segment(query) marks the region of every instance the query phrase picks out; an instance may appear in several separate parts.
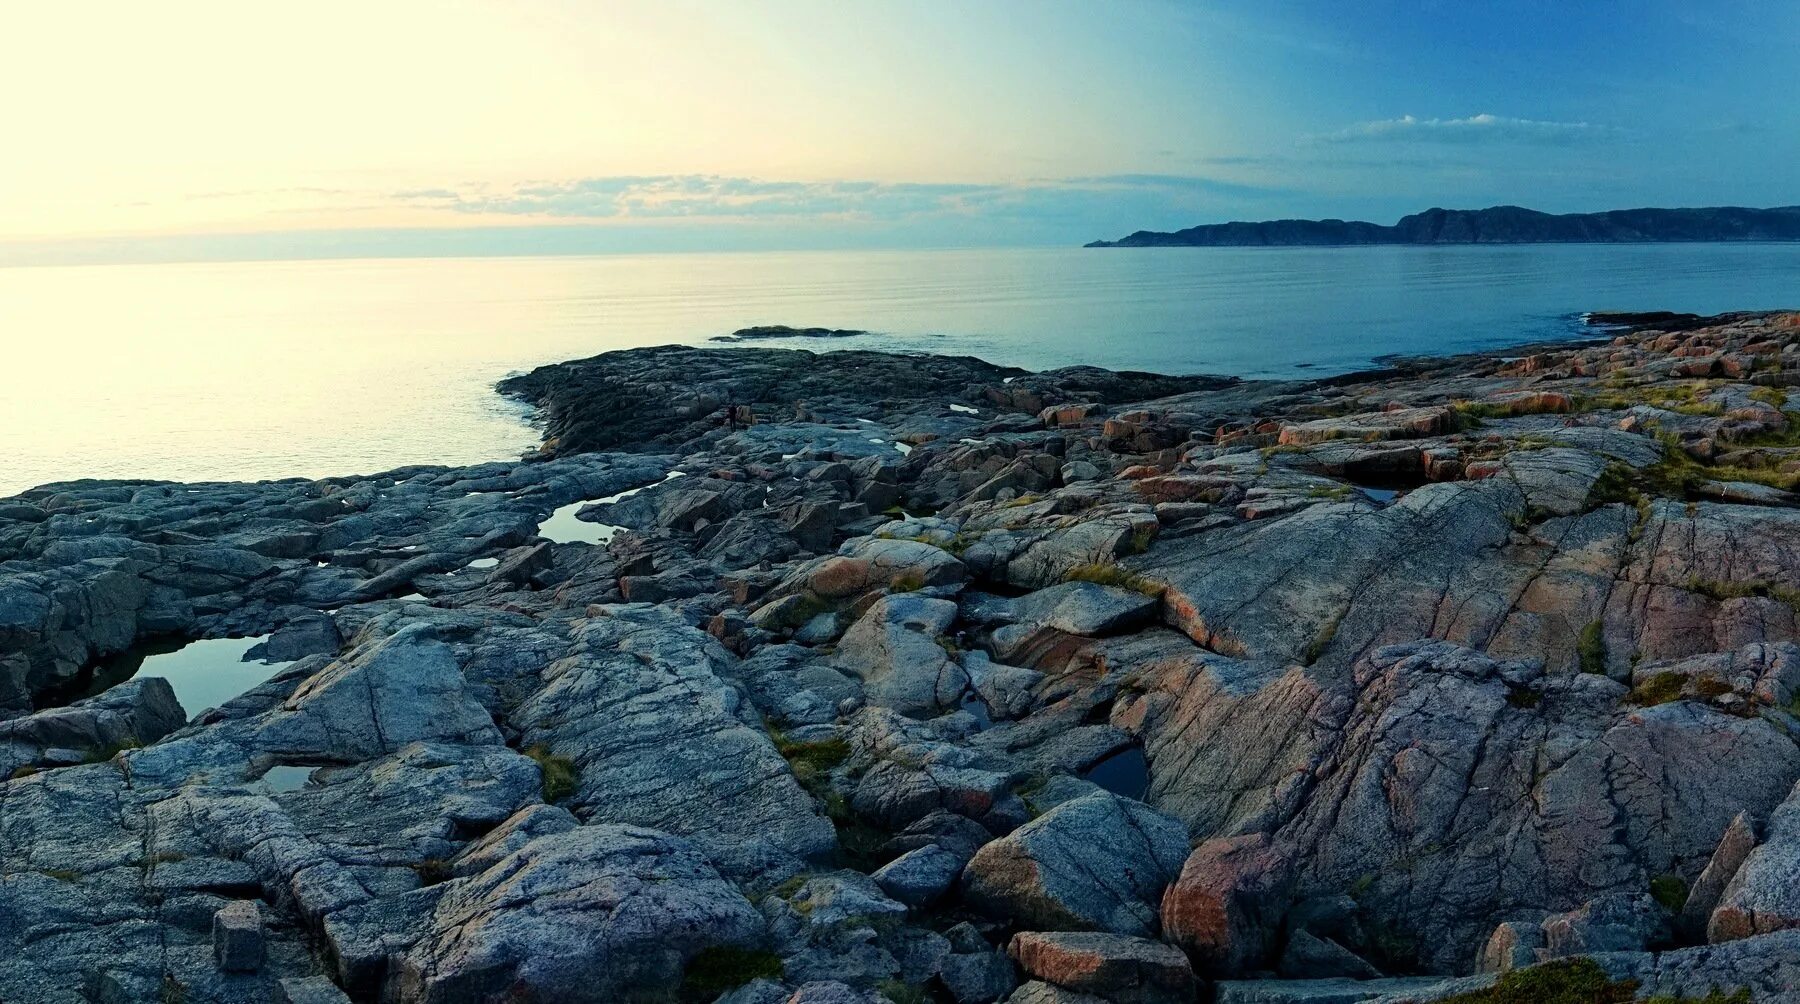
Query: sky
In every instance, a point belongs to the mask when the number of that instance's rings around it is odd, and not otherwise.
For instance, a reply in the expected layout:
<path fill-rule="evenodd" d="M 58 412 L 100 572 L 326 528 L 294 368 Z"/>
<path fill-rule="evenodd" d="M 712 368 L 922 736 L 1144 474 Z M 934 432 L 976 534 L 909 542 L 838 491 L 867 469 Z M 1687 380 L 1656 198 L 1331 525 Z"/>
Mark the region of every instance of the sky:
<path fill-rule="evenodd" d="M 1237 219 L 1341 217 L 1386 223 L 1423 208 L 1518 204 L 1557 213 L 1631 207 L 1800 204 L 1800 86 L 1793 78 L 1800 5 L 1792 0 L 1494 0 L 1487 2 L 1070 0 L 854 2 L 842 0 L 367 0 L 286 5 L 188 0 L 83 4 L 12 0 L 0 46 L 0 264 L 374 255 L 1053 245 Z"/>

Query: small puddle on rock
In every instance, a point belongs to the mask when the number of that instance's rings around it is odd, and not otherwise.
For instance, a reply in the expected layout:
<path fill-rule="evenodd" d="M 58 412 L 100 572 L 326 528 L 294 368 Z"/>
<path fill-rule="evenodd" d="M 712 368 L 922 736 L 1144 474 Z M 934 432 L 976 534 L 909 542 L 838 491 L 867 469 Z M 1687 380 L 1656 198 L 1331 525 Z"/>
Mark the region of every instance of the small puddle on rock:
<path fill-rule="evenodd" d="M 1097 762 L 1080 776 L 1112 793 L 1134 799 L 1142 799 L 1147 791 L 1149 780 L 1147 761 L 1141 747 L 1134 745 Z"/>
<path fill-rule="evenodd" d="M 1419 472 L 1372 470 L 1366 469 L 1351 469 L 1345 472 L 1344 481 L 1355 491 L 1381 506 L 1386 506 L 1407 493 L 1431 483 Z"/>
<path fill-rule="evenodd" d="M 965 693 L 960 705 L 960 710 L 967 712 L 976 720 L 978 730 L 985 731 L 993 725 L 993 721 L 990 709 L 984 700 L 976 692 L 970 691 Z"/>
<path fill-rule="evenodd" d="M 685 475 L 675 470 L 660 481 L 598 499 L 577 501 L 556 509 L 537 527 L 537 536 L 556 543 L 580 543 L 594 545 L 604 545 L 624 527 L 577 519 L 576 513 L 590 505 L 611 504 L 633 496 L 647 489 Z"/>
<path fill-rule="evenodd" d="M 296 791 L 308 785 L 318 767 L 295 765 L 280 765 L 271 768 L 258 779 L 259 784 L 272 792 L 281 793 Z"/>
<path fill-rule="evenodd" d="M 257 686 L 291 664 L 286 662 L 271 663 L 242 660 L 245 653 L 268 638 L 264 636 L 243 638 L 207 639 L 184 642 L 173 640 L 152 641 L 105 660 L 95 667 L 85 689 L 71 699 L 95 696 L 120 683 L 139 676 L 166 678 L 190 720 L 206 708 L 214 708 Z"/>

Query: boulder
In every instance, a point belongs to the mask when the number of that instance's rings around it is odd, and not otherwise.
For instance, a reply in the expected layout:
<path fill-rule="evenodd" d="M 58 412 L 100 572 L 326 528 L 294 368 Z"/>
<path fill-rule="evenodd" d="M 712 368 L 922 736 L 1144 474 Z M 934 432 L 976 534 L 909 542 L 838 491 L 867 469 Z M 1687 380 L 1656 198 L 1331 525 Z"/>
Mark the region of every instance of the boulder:
<path fill-rule="evenodd" d="M 1028 981 L 1020 986 L 1006 998 L 1004 1004 L 1109 1004 L 1104 999 L 1090 994 L 1070 990 L 1040 981 Z"/>
<path fill-rule="evenodd" d="M 85 754 L 156 742 L 184 726 L 187 718 L 168 681 L 157 676 L 130 679 L 97 695 L 61 708 L 50 708 L 0 723 L 0 777 L 9 776 L 21 768 L 47 765 L 53 761 L 52 750 L 75 750 Z"/>
<path fill-rule="evenodd" d="M 470 1000 L 504 992 L 540 999 L 604 1004 L 634 995 L 673 990 L 679 984 L 686 961 L 702 949 L 715 946 L 758 947 L 764 935 L 762 919 L 735 887 L 727 883 L 686 841 L 639 827 L 595 824 L 536 839 L 479 874 L 446 882 L 425 917 L 426 935 L 399 955 L 396 985 L 401 998 L 425 1001 Z"/>
<path fill-rule="evenodd" d="M 254 972 L 262 966 L 265 953 L 263 920 L 257 901 L 241 899 L 221 908 L 213 915 L 212 934 L 215 961 L 221 971 L 234 973 Z"/>
<path fill-rule="evenodd" d="M 1180 870 L 1188 850 L 1185 827 L 1138 802 L 1101 791 L 1062 804 L 977 852 L 963 873 L 963 894 L 974 906 L 1049 930 L 1094 930 L 1136 935 L 1154 935 L 1159 927 L 1155 905 L 1165 888 Z"/>
<path fill-rule="evenodd" d="M 1800 926 L 1800 782 L 1785 800 L 1770 814 L 1762 843 L 1751 850 L 1728 883 L 1716 908 L 1712 911 L 1707 927 L 1707 941 L 1714 944 Z"/>
<path fill-rule="evenodd" d="M 953 888 L 969 858 L 943 845 L 931 844 L 907 852 L 873 872 L 871 876 L 884 892 L 903 903 L 915 907 L 926 906 L 941 898 Z"/>
<path fill-rule="evenodd" d="M 958 1004 L 991 1004 L 1013 991 L 1019 983 L 1015 964 L 1004 952 L 987 950 L 985 944 L 976 950 L 951 954 L 942 961 L 937 976 L 938 980 Z"/>
<path fill-rule="evenodd" d="M 1071 990 L 1093 994 L 1118 1004 L 1187 1004 L 1193 1000 L 1198 986 L 1186 956 L 1170 945 L 1143 938 L 1097 932 L 1022 932 L 1013 936 L 1007 951 L 1028 976 Z"/>
<path fill-rule="evenodd" d="M 280 979 L 275 1004 L 351 1004 L 348 996 L 324 975 Z"/>
<path fill-rule="evenodd" d="M 1478 972 L 1497 973 L 1532 965 L 1539 961 L 1546 942 L 1543 926 L 1540 922 L 1508 921 L 1499 924 L 1484 946 L 1477 962 Z"/>
<path fill-rule="evenodd" d="M 967 688 L 968 674 L 939 640 L 958 614 L 955 602 L 910 593 L 881 597 L 841 637 L 833 662 L 862 681 L 869 702 L 914 717 L 930 717 L 956 705 Z"/>
<path fill-rule="evenodd" d="M 1597 953 L 1643 951 L 1654 944 L 1665 942 L 1669 935 L 1667 914 L 1649 895 L 1618 893 L 1596 898 L 1579 909 L 1549 916 L 1542 923 L 1545 959 Z"/>
<path fill-rule="evenodd" d="M 1452 428 L 1454 413 L 1447 407 L 1402 409 L 1350 415 L 1287 425 L 1281 429 L 1279 441 L 1281 445 L 1301 446 L 1339 439 L 1378 440 L 1421 438 L 1440 434 Z"/>
<path fill-rule="evenodd" d="M 1156 597 L 1119 587 L 1084 581 L 1074 581 L 1036 590 L 1012 601 L 1010 613 L 1014 623 L 1027 628 L 1044 627 L 1071 634 L 1094 636 L 1117 633 L 1144 625 L 1154 617 L 1158 604 Z"/>
<path fill-rule="evenodd" d="M 803 566 L 792 574 L 776 591 L 777 597 L 801 592 L 827 600 L 847 600 L 877 588 L 888 588 L 898 584 L 914 588 L 955 585 L 961 583 L 965 574 L 962 562 L 948 552 L 931 544 L 908 540 L 879 538 L 864 538 L 845 544 L 838 554 L 818 559 Z"/>
<path fill-rule="evenodd" d="M 1222 837 L 1200 843 L 1186 859 L 1178 877 L 1168 888 L 1161 900 L 1161 916 L 1165 937 L 1190 954 L 1202 975 L 1234 975 L 1263 967 L 1269 959 L 1287 902 L 1292 865 L 1266 834 L 1257 833 L 1234 837 Z"/>
<path fill-rule="evenodd" d="M 1754 822 L 1747 813 L 1739 813 L 1727 827 L 1706 866 L 1690 888 L 1679 914 L 1679 920 L 1686 933 L 1703 934 L 1712 914 L 1719 904 L 1726 889 L 1757 844 L 1757 832 Z"/>

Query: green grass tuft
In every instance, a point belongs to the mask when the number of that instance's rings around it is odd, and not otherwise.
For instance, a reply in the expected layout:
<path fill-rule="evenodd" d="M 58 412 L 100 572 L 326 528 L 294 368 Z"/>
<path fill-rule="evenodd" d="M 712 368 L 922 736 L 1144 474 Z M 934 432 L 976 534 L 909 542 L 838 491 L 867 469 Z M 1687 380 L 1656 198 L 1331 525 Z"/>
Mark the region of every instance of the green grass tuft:
<path fill-rule="evenodd" d="M 1685 904 L 1688 896 L 1688 884 L 1680 876 L 1672 874 L 1663 874 L 1650 879 L 1649 890 L 1652 898 L 1671 913 L 1679 913 Z"/>
<path fill-rule="evenodd" d="M 1340 611 L 1325 623 L 1309 642 L 1303 654 L 1303 665 L 1312 666 L 1320 658 L 1329 647 L 1341 625 L 1348 608 Z"/>
<path fill-rule="evenodd" d="M 789 763 L 798 782 L 817 797 L 826 798 L 829 788 L 829 773 L 849 758 L 851 752 L 848 742 L 842 737 L 806 742 L 789 739 L 782 731 L 770 727 L 769 734 L 777 750 Z"/>
<path fill-rule="evenodd" d="M 1687 680 L 1685 674 L 1665 670 L 1635 685 L 1627 696 L 1627 700 L 1640 706 L 1648 707 L 1670 703 L 1680 699 Z"/>
<path fill-rule="evenodd" d="M 543 745 L 534 745 L 524 751 L 525 755 L 537 762 L 540 768 L 542 793 L 545 802 L 555 803 L 567 798 L 574 793 L 576 786 L 576 771 L 574 762 L 569 758 L 556 755 Z"/>
<path fill-rule="evenodd" d="M 1578 638 L 1577 653 L 1581 673 L 1605 674 L 1607 666 L 1607 651 L 1602 620 L 1593 620 L 1583 627 Z"/>
<path fill-rule="evenodd" d="M 682 1000 L 698 1002 L 714 1000 L 720 995 L 757 979 L 780 980 L 785 972 L 782 960 L 773 953 L 727 946 L 714 946 L 702 950 L 690 959 L 684 972 L 681 992 Z"/>
<path fill-rule="evenodd" d="M 1643 501 L 1643 494 L 1637 489 L 1635 472 L 1627 465 L 1614 461 L 1608 465 L 1590 489 L 1586 502 L 1587 508 L 1592 509 L 1606 504 L 1621 503 L 1637 506 Z"/>
<path fill-rule="evenodd" d="M 1688 591 L 1719 601 L 1755 597 L 1773 598 L 1800 612 L 1800 589 L 1761 581 L 1746 581 L 1730 582 L 1702 579 L 1695 577 L 1689 579 L 1685 584 Z"/>
<path fill-rule="evenodd" d="M 1718 416 L 1724 413 L 1723 407 L 1704 399 L 1714 388 L 1704 381 L 1689 382 L 1661 382 L 1619 387 L 1599 393 L 1579 397 L 1575 403 L 1575 411 L 1592 411 L 1624 410 L 1640 405 L 1646 405 L 1666 411 L 1693 416 Z"/>
<path fill-rule="evenodd" d="M 1756 386 L 1750 391 L 1748 396 L 1753 400 L 1770 405 L 1778 410 L 1784 409 L 1787 403 L 1788 393 L 1785 388 L 1770 386 Z"/>
<path fill-rule="evenodd" d="M 441 858 L 428 858 L 413 866 L 422 886 L 434 885 L 445 881 L 453 877 L 453 871 L 449 861 Z"/>
<path fill-rule="evenodd" d="M 1523 709 L 1536 709 L 1541 703 L 1542 697 L 1539 692 L 1528 687 L 1509 685 L 1506 701 L 1513 707 Z"/>
<path fill-rule="evenodd" d="M 1590 957 L 1560 959 L 1502 973 L 1492 987 L 1439 999 L 1439 1004 L 1631 1004 L 1636 998 L 1638 982 L 1632 979 L 1614 980 Z M 1715 987 L 1702 997 L 1680 997 L 1665 995 L 1648 998 L 1646 1004 L 1750 1004 L 1751 996 L 1747 987 L 1728 993 Z"/>
<path fill-rule="evenodd" d="M 1164 587 L 1155 581 L 1131 572 L 1115 564 L 1107 563 L 1092 563 L 1077 566 L 1062 577 L 1064 582 L 1083 581 L 1129 589 L 1147 596 L 1158 597 L 1162 594 Z"/>
<path fill-rule="evenodd" d="M 122 751 L 142 748 L 142 743 L 135 737 L 128 736 L 116 743 L 89 748 L 84 753 L 83 762 L 89 764 L 106 762 L 111 760 Z"/>
<path fill-rule="evenodd" d="M 1491 988 L 1445 998 L 1443 1004 L 1627 1004 L 1635 999 L 1636 981 L 1613 981 L 1592 959 L 1578 958 L 1570 960 L 1559 960 L 1502 973 Z"/>
<path fill-rule="evenodd" d="M 931 1004 L 931 999 L 923 989 L 896 979 L 888 979 L 880 982 L 875 989 L 894 1004 Z"/>

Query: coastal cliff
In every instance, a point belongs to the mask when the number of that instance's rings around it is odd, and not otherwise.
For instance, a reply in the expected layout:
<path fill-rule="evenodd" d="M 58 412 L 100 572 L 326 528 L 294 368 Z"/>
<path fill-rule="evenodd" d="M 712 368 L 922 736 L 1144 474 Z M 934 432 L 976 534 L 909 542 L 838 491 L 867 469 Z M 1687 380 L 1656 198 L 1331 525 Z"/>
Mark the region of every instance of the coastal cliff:
<path fill-rule="evenodd" d="M 262 483 L 63 482 L 0 500 L 0 1000 L 17 1001 L 722 1002 L 726 1004 L 993 1004 L 1545 1000 L 1576 985 L 1583 1000 L 1789 999 L 1800 974 L 1800 531 L 1800 313 L 1599 315 L 1590 340 L 1445 359 L 1400 359 L 1381 372 L 1283 383 L 1072 368 L 1033 373 L 966 358 L 674 346 L 606 353 L 507 381 L 547 422 L 545 448 L 517 461 Z M 161 678 L 107 675 L 147 644 L 255 636 L 273 674 L 216 709 L 184 708 Z"/>
<path fill-rule="evenodd" d="M 1755 209 L 1734 207 L 1666 209 L 1649 208 L 1578 214 L 1550 214 L 1515 206 L 1500 206 L 1477 210 L 1432 209 L 1405 217 L 1393 226 L 1335 219 L 1240 222 L 1197 226 L 1172 232 L 1139 231 L 1115 241 L 1096 240 L 1086 248 L 1179 246 L 1305 246 L 1459 244 L 1714 242 L 1726 241 L 1800 241 L 1800 206 Z"/>

